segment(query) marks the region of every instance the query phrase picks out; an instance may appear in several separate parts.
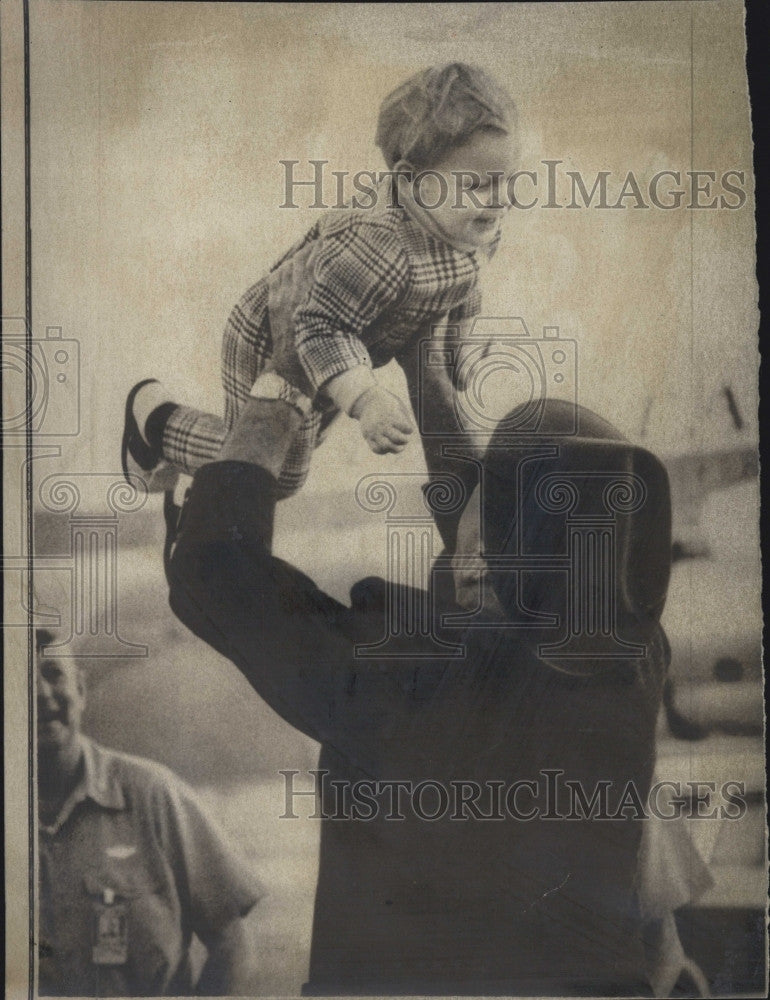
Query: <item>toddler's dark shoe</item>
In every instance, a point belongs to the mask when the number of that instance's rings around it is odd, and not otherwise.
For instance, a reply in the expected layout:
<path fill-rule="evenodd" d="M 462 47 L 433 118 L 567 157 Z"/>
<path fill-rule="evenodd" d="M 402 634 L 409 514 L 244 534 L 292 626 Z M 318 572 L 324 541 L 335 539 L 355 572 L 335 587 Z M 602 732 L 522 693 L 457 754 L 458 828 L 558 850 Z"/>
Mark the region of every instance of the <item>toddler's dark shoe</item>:
<path fill-rule="evenodd" d="M 146 442 L 141 433 L 134 411 L 134 402 L 139 391 L 144 387 L 158 381 L 154 379 L 145 379 L 135 384 L 128 394 L 125 405 L 124 424 L 121 448 L 121 464 L 124 475 L 129 484 L 134 485 L 139 478 L 144 484 L 149 494 L 173 490 L 180 473 L 175 467 L 164 461 L 159 448 L 154 448 Z"/>

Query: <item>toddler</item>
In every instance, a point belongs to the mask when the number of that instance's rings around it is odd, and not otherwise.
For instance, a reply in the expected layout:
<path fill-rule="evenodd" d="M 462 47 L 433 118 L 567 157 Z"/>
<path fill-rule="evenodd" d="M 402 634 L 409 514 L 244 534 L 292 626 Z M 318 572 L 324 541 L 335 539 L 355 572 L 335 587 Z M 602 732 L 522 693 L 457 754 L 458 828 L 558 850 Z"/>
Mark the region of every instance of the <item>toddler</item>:
<path fill-rule="evenodd" d="M 387 199 L 381 197 L 374 209 L 350 208 L 329 211 L 237 303 L 228 319 L 222 346 L 222 376 L 225 398 L 225 419 L 172 403 L 160 383 L 150 378 L 133 387 L 127 399 L 122 453 L 124 473 L 141 475 L 152 491 L 168 490 L 180 470 L 190 474 L 218 457 L 227 433 L 249 399 L 282 400 L 300 412 L 302 419 L 276 463 L 278 496 L 288 496 L 303 485 L 318 438 L 340 411 L 355 418 L 374 453 L 401 452 L 414 429 L 412 416 L 401 400 L 379 385 L 373 370 L 403 356 L 440 321 L 461 326 L 480 311 L 479 268 L 496 249 L 502 216 L 507 208 L 506 183 L 516 167 L 516 108 L 505 92 L 483 71 L 459 62 L 418 72 L 387 97 L 380 108 L 376 139 L 392 177 Z M 271 295 L 298 267 L 303 269 L 302 289 L 286 323 L 270 312 Z M 286 413 L 285 407 L 264 405 L 255 431 L 267 442 L 283 440 L 278 426 Z"/>

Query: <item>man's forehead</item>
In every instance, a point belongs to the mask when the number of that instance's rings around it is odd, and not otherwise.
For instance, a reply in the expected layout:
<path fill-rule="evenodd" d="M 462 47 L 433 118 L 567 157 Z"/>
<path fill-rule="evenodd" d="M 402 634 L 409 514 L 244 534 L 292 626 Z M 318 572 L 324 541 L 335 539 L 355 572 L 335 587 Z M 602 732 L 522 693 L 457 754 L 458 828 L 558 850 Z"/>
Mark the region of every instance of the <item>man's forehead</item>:
<path fill-rule="evenodd" d="M 56 641 L 56 636 L 51 632 L 45 629 L 37 629 L 35 632 L 35 648 L 38 656 L 43 656 L 47 647 L 53 645 Z"/>
<path fill-rule="evenodd" d="M 37 647 L 37 661 L 38 669 L 45 673 L 55 672 L 74 678 L 81 676 L 83 672 L 78 660 L 70 656 L 58 656 L 55 647 L 47 648 L 52 644 L 43 644 Z"/>
<path fill-rule="evenodd" d="M 38 658 L 38 667 L 44 671 L 50 671 L 54 670 L 60 673 L 72 674 L 76 674 L 80 672 L 76 661 L 69 658 L 60 658 L 54 655 L 41 655 Z"/>

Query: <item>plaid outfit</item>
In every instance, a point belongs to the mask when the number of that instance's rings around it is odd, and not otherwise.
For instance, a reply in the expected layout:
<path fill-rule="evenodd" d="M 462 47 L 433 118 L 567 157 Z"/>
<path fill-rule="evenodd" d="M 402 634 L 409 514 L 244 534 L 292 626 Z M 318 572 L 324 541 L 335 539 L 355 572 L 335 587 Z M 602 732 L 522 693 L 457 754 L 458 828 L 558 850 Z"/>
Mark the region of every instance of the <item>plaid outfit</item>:
<path fill-rule="evenodd" d="M 325 215 L 270 269 L 272 274 L 310 243 L 319 242 L 313 282 L 306 300 L 294 311 L 294 331 L 276 341 L 270 328 L 268 305 L 269 275 L 252 285 L 232 310 L 225 329 L 222 350 L 222 379 L 225 397 L 225 420 L 181 406 L 168 418 L 163 437 L 163 457 L 190 473 L 215 458 L 259 375 L 274 372 L 281 390 L 274 395 L 297 406 L 306 417 L 289 451 L 277 485 L 284 497 L 296 491 L 306 479 L 313 450 L 338 411 L 324 392 L 325 385 L 335 377 L 358 366 L 380 367 L 397 357 L 419 337 L 429 337 L 432 326 L 445 317 L 455 323 L 480 312 L 479 266 L 496 248 L 496 244 L 471 252 L 456 249 L 425 231 L 402 207 L 390 206 L 377 212 L 347 209 Z"/>

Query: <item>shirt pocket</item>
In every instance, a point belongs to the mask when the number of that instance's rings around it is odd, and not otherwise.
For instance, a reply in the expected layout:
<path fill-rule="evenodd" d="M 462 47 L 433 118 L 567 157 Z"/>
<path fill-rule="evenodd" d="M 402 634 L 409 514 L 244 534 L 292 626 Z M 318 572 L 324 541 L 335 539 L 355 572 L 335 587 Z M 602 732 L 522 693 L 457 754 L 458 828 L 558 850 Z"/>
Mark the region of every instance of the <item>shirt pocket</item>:
<path fill-rule="evenodd" d="M 146 895 L 150 895 L 160 890 L 159 880 L 139 865 L 133 856 L 127 859 L 109 859 L 84 876 L 85 887 L 88 894 L 102 898 L 107 894 L 128 901 Z"/>

